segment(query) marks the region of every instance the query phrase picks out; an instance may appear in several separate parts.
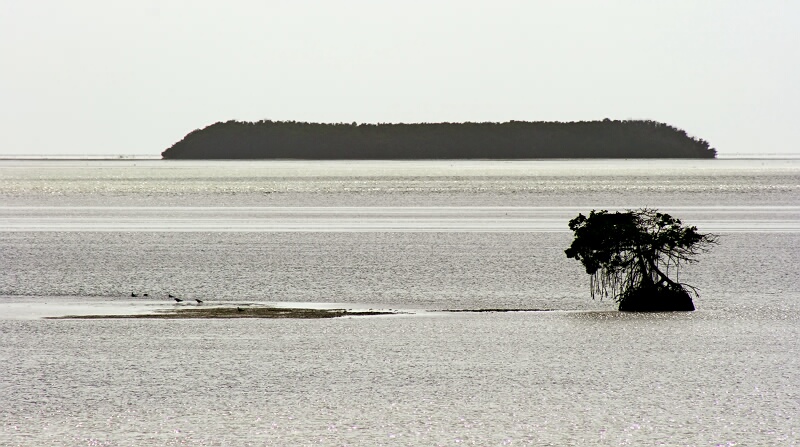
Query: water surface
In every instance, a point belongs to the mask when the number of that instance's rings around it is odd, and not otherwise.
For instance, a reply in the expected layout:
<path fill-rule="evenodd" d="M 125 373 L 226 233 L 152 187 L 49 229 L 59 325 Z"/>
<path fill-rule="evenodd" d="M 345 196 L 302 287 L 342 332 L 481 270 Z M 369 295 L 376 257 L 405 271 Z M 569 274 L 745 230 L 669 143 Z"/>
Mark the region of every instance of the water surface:
<path fill-rule="evenodd" d="M 132 160 L 1 160 L 0 174 L 0 445 L 797 445 L 800 438 L 800 364 L 800 285 L 795 267 L 800 261 L 800 159 L 736 160 L 627 161 L 239 162 Z M 615 313 L 613 303 L 588 298 L 588 281 L 579 264 L 562 255 L 571 238 L 565 221 L 582 211 L 653 206 L 720 236 L 721 244 L 680 275 L 701 289 L 694 313 L 637 315 Z M 125 312 L 172 305 L 167 292 L 212 303 L 307 303 L 407 310 L 407 315 L 326 320 L 44 320 L 41 315 L 90 309 Z M 552 311 L 516 313 L 442 313 L 439 309 L 538 308 Z M 130 292 L 149 293 L 148 299 L 130 297 Z"/>

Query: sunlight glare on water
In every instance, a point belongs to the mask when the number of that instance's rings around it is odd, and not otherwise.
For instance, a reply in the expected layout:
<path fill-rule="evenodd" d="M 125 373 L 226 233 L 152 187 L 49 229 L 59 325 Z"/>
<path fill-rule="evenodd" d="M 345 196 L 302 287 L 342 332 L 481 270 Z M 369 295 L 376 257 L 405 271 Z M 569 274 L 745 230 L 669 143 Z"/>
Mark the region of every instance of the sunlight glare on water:
<path fill-rule="evenodd" d="M 796 267 L 800 260 L 800 159 L 665 160 L 364 162 L 92 160 L 0 160 L 0 445 L 216 446 L 221 445 L 798 445 L 800 434 L 800 292 Z M 589 299 L 588 278 L 579 264 L 563 255 L 572 237 L 565 223 L 581 211 L 643 207 L 659 208 L 720 237 L 720 244 L 681 273 L 681 280 L 700 287 L 696 313 L 639 315 L 616 312 L 611 301 Z M 166 320 L 148 319 L 47 320 L 44 315 L 95 312 L 139 312 L 158 307 L 197 306 L 191 298 L 203 298 L 203 305 L 301 303 L 401 310 L 402 315 L 303 320 L 253 319 Z M 442 312 L 477 309 L 545 309 L 531 312 Z M 167 294 L 185 297 L 188 302 L 174 303 Z"/>

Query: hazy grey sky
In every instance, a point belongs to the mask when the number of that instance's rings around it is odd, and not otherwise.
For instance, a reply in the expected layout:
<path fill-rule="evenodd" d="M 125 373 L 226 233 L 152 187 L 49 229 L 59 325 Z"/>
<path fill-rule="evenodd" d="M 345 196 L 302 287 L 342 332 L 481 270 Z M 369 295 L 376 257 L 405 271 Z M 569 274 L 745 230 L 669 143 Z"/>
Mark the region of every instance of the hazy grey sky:
<path fill-rule="evenodd" d="M 651 119 L 667 122 L 711 142 L 722 154 L 749 152 L 800 152 L 800 0 L 555 1 L 473 0 L 336 1 L 178 0 L 0 0 L 0 154 L 158 154 L 192 130 L 218 121 L 271 119 L 323 122 L 439 122 L 533 120 Z"/>

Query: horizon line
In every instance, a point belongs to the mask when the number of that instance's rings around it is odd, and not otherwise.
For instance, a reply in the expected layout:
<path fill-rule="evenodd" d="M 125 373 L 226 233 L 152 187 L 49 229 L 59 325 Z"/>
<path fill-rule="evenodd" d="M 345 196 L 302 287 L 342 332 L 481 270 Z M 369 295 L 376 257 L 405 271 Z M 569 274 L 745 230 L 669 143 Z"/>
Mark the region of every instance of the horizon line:
<path fill-rule="evenodd" d="M 153 154 L 49 154 L 45 153 L 35 154 L 6 154 L 0 153 L 0 160 L 122 160 L 163 160 L 161 153 Z M 800 151 L 790 152 L 770 152 L 766 153 L 752 152 L 735 152 L 727 153 L 718 151 L 716 159 L 724 158 L 729 159 L 773 159 L 790 158 L 788 159 L 800 158 Z M 581 160 L 602 159 L 604 158 L 563 158 L 567 160 Z M 246 159 L 250 161 L 258 161 L 258 159 Z M 313 160 L 298 160 L 301 161 L 315 161 Z M 556 160 L 554 159 L 540 159 L 543 160 Z M 213 160 L 209 159 L 209 161 L 221 161 L 219 160 Z M 202 159 L 198 159 L 195 161 L 202 161 Z M 482 159 L 485 160 L 494 160 L 492 159 Z"/>

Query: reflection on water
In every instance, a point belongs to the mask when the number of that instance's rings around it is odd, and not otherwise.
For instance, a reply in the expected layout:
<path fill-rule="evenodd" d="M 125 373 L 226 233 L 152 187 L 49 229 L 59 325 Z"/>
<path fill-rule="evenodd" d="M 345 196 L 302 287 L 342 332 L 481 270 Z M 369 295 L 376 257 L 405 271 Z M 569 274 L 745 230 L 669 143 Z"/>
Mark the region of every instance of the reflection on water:
<path fill-rule="evenodd" d="M 325 207 L 309 206 L 287 207 L 144 207 L 140 206 L 118 207 L 27 207 L 0 207 L 0 231 L 18 231 L 191 232 L 540 232 L 569 232 L 565 223 L 580 213 L 588 213 L 586 207 L 465 207 L 383 207 L 379 206 L 359 207 Z M 800 232 L 800 206 L 674 206 L 661 209 L 707 231 L 718 232 Z"/>
<path fill-rule="evenodd" d="M 798 445 L 800 404 L 800 291 L 795 265 L 800 264 L 800 160 L 791 160 L 434 162 L 165 162 L 153 160 L 89 161 L 0 160 L 0 313 L 0 445 L 702 445 Z M 590 300 L 586 274 L 562 254 L 570 239 L 565 220 L 594 208 L 619 208 L 655 206 L 707 231 L 721 232 L 721 244 L 681 274 L 681 279 L 701 287 L 695 313 L 633 315 L 614 312 L 612 302 Z M 167 293 L 218 303 L 310 302 L 415 309 L 412 315 L 321 320 L 30 320 L 34 308 L 126 309 L 170 305 Z M 542 308 L 555 311 L 516 313 L 440 313 L 427 309 Z M 130 298 L 132 291 L 151 294 L 147 301 Z"/>
<path fill-rule="evenodd" d="M 177 232 L 9 232 L 0 234 L 0 264 L 14 267 L 0 275 L 0 294 L 43 297 L 78 296 L 128 300 L 133 292 L 167 300 L 167 293 L 214 302 L 312 302 L 371 303 L 390 308 L 394 306 L 450 308 L 533 308 L 571 310 L 611 308 L 611 303 L 588 299 L 588 278 L 580 264 L 562 254 L 572 239 L 567 232 L 502 233 L 436 232 L 312 233 L 284 232 L 271 233 Z M 800 262 L 800 233 L 748 233 L 722 233 L 720 245 L 700 257 L 700 262 L 681 271 L 681 280 L 699 286 L 701 295 L 697 303 L 700 309 L 723 309 L 762 306 L 793 309 L 799 304 L 786 296 L 796 296 L 798 282 L 794 267 Z"/>
<path fill-rule="evenodd" d="M 628 160 L 428 161 L 424 162 L 379 161 L 317 162 L 295 161 L 34 161 L 0 160 L 0 195 L 7 206 L 225 206 L 490 206 L 523 206 L 650 207 L 720 205 L 798 205 L 785 200 L 800 186 L 800 159 L 776 160 Z"/>
<path fill-rule="evenodd" d="M 411 318 L 364 318 L 300 321 L 263 320 L 207 321 L 2 321 L 6 342 L 2 348 L 4 377 L 15 377 L 2 390 L 4 402 L 0 440 L 7 444 L 40 445 L 516 445 L 790 445 L 798 439 L 798 320 L 771 322 L 766 330 L 762 321 L 745 318 L 728 321 L 700 313 L 688 315 L 617 316 L 610 320 L 558 312 L 550 313 L 449 315 Z"/>

